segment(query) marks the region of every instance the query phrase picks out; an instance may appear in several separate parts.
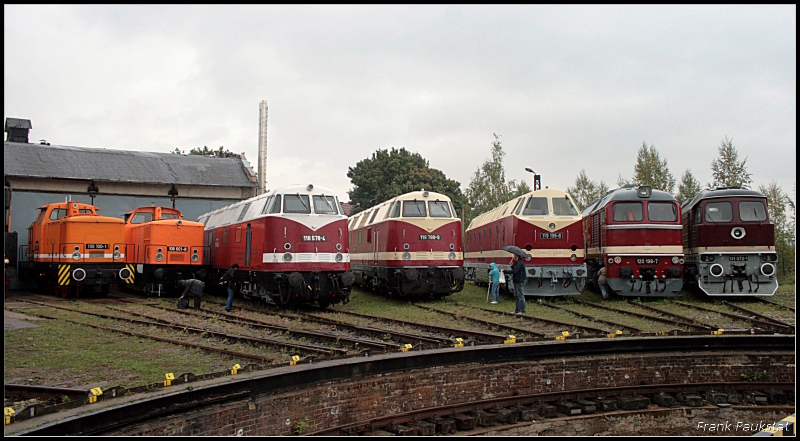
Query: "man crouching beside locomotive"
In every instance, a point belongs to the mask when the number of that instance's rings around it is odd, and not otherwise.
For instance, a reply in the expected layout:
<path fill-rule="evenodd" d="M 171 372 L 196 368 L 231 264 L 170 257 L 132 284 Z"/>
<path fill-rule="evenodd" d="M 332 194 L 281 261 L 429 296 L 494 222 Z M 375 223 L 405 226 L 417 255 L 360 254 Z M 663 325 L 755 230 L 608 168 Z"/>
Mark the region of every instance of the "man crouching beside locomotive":
<path fill-rule="evenodd" d="M 512 282 L 513 281 L 516 304 L 514 313 L 520 315 L 526 315 L 526 304 L 523 292 L 523 288 L 526 282 L 527 277 L 526 270 L 524 263 L 520 257 L 515 255 L 512 259 L 511 264 L 512 266 L 510 270 L 504 270 L 504 273 L 513 276 Z"/>
<path fill-rule="evenodd" d="M 204 282 L 197 279 L 189 279 L 185 280 L 178 281 L 178 286 L 183 287 L 184 289 L 182 294 L 179 299 L 185 299 L 188 293 L 194 300 L 194 308 L 200 310 L 200 305 L 201 299 L 204 287 Z"/>

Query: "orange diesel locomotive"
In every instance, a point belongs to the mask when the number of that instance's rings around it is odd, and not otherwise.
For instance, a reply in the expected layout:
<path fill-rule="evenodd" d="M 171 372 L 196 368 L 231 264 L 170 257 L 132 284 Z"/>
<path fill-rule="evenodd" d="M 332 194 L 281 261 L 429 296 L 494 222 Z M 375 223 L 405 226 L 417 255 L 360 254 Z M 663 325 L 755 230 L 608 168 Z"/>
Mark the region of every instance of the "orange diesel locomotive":
<path fill-rule="evenodd" d="M 133 273 L 133 285 L 135 289 L 149 293 L 161 295 L 176 290 L 178 280 L 193 278 L 204 280 L 209 269 L 203 265 L 204 250 L 203 243 L 203 233 L 204 227 L 203 223 L 184 220 L 178 209 L 156 206 L 137 208 L 125 214 L 125 241 L 128 246 L 128 256 L 126 260 Z"/>
<path fill-rule="evenodd" d="M 26 256 L 26 261 L 20 263 L 19 280 L 25 282 L 33 281 L 39 289 L 66 297 L 70 293 L 77 295 L 88 290 L 103 295 L 108 293 L 110 286 L 122 283 L 131 283 L 132 270 L 125 264 L 124 220 L 100 215 L 96 206 L 77 202 L 62 202 L 41 206 L 35 220 L 28 228 L 28 249 L 21 254 Z"/>
<path fill-rule="evenodd" d="M 426 191 L 417 191 L 401 195 L 352 216 L 349 221 L 351 252 L 351 267 L 357 282 L 373 290 L 402 298 L 431 296 L 438 298 L 463 290 L 464 280 L 461 222 L 456 215 L 449 197 L 443 194 Z"/>

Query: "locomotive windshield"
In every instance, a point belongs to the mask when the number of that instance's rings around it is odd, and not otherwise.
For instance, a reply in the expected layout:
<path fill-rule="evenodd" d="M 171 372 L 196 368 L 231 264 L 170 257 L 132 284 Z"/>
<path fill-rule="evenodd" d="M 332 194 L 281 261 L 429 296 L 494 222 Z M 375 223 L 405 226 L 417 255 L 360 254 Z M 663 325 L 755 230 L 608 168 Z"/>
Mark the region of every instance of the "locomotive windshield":
<path fill-rule="evenodd" d="M 673 222 L 677 220 L 677 213 L 675 205 L 671 203 L 662 203 L 650 202 L 648 205 L 648 219 L 652 222 Z"/>
<path fill-rule="evenodd" d="M 641 222 L 643 219 L 643 211 L 642 204 L 638 202 L 633 203 L 618 203 L 613 206 L 613 217 L 615 222 Z"/>
<path fill-rule="evenodd" d="M 403 201 L 403 217 L 426 217 L 426 212 L 425 201 Z"/>
<path fill-rule="evenodd" d="M 452 217 L 448 201 L 429 201 L 428 205 L 430 217 L 447 218 Z"/>
<path fill-rule="evenodd" d="M 338 214 L 338 212 L 335 207 L 336 207 L 336 202 L 334 196 L 317 195 L 312 196 L 314 208 L 314 212 L 317 214 Z"/>
<path fill-rule="evenodd" d="M 705 205 L 705 220 L 708 222 L 728 222 L 733 220 L 732 207 L 731 203 L 727 201 L 720 202 L 710 202 Z"/>
<path fill-rule="evenodd" d="M 67 211 L 66 209 L 60 208 L 55 208 L 57 209 L 53 209 L 50 215 L 50 220 L 54 220 L 61 219 L 61 218 L 66 217 Z"/>
<path fill-rule="evenodd" d="M 309 199 L 308 195 L 301 195 L 298 194 L 294 195 L 284 195 L 284 204 L 283 213 L 311 214 L 311 209 L 309 203 Z"/>
<path fill-rule="evenodd" d="M 143 212 L 138 212 L 133 214 L 133 216 L 130 223 L 133 224 L 140 224 L 152 221 L 153 219 L 153 213 Z"/>
<path fill-rule="evenodd" d="M 767 213 L 763 202 L 759 201 L 741 201 L 739 204 L 739 216 L 741 221 L 766 221 L 767 217 Z"/>
<path fill-rule="evenodd" d="M 524 215 L 547 215 L 549 214 L 547 198 L 545 197 L 531 197 L 522 213 Z"/>
<path fill-rule="evenodd" d="M 161 218 L 162 220 L 169 219 L 179 219 L 179 215 L 174 213 L 162 213 Z"/>
<path fill-rule="evenodd" d="M 576 208 L 572 203 L 570 199 L 565 196 L 564 198 L 555 197 L 552 199 L 553 207 L 554 214 L 560 216 L 575 216 L 579 214 Z"/>

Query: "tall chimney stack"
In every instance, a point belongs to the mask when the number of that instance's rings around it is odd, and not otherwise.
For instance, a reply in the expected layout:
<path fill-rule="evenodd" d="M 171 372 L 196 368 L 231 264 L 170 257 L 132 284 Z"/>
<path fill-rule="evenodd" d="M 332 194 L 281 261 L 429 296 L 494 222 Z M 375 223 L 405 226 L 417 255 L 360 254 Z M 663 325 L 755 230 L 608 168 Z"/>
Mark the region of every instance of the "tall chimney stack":
<path fill-rule="evenodd" d="M 267 162 L 267 130 L 268 108 L 266 99 L 260 102 L 260 114 L 259 137 L 258 168 L 259 190 L 259 194 L 264 194 L 267 190 L 267 182 L 266 178 Z"/>

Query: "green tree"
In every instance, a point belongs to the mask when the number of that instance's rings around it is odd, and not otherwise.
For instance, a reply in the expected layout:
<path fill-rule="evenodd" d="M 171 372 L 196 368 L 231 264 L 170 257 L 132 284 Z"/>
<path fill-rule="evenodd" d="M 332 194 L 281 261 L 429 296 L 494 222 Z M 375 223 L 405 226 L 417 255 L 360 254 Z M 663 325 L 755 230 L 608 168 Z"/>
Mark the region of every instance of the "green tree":
<path fill-rule="evenodd" d="M 491 159 L 484 161 L 483 165 L 476 170 L 465 193 L 467 207 L 464 219 L 465 227 L 475 217 L 500 205 L 515 197 L 531 191 L 525 182 L 517 184 L 516 180 L 506 181 L 503 160 L 505 154 L 502 149 L 502 145 L 498 135 L 493 133 L 494 139 L 491 151 Z"/>
<path fill-rule="evenodd" d="M 676 200 L 681 204 L 693 198 L 702 190 L 701 185 L 695 178 L 689 168 L 682 174 L 681 181 L 678 187 L 678 192 L 675 196 Z"/>
<path fill-rule="evenodd" d="M 777 268 L 779 277 L 784 280 L 789 279 L 793 284 L 796 252 L 796 239 L 793 219 L 795 218 L 795 204 L 776 182 L 772 181 L 767 185 L 759 185 L 759 191 L 767 197 L 768 203 L 768 210 L 770 219 L 774 225 L 775 237 L 775 245 L 778 256 L 778 261 Z"/>
<path fill-rule="evenodd" d="M 727 135 L 718 148 L 719 157 L 712 161 L 711 165 L 713 180 L 711 187 L 722 186 L 748 189 L 752 182 L 751 175 L 746 169 L 746 158 L 739 163 L 738 156 L 738 152 L 732 143 L 732 139 L 728 140 Z"/>
<path fill-rule="evenodd" d="M 660 155 L 652 143 L 649 149 L 644 142 L 642 146 L 638 151 L 636 163 L 634 167 L 634 175 L 632 179 L 635 184 L 642 186 L 649 186 L 654 189 L 672 193 L 675 186 L 675 180 L 669 169 L 666 159 L 661 159 Z"/>
<path fill-rule="evenodd" d="M 399 195 L 413 191 L 427 190 L 445 194 L 450 198 L 459 216 L 463 209 L 464 197 L 461 191 L 459 182 L 449 179 L 439 170 L 430 168 L 427 160 L 417 153 L 411 153 L 403 147 L 399 150 L 394 148 L 390 150 L 380 149 L 373 153 L 372 157 L 359 161 L 355 167 L 349 167 L 347 175 L 353 185 L 353 189 L 348 191 L 350 202 L 355 205 L 351 215 L 362 211 Z"/>
<path fill-rule="evenodd" d="M 602 179 L 599 184 L 588 178 L 584 169 L 582 169 L 575 181 L 575 186 L 566 188 L 566 192 L 570 194 L 575 201 L 581 211 L 593 201 L 609 191 L 609 188 Z"/>

